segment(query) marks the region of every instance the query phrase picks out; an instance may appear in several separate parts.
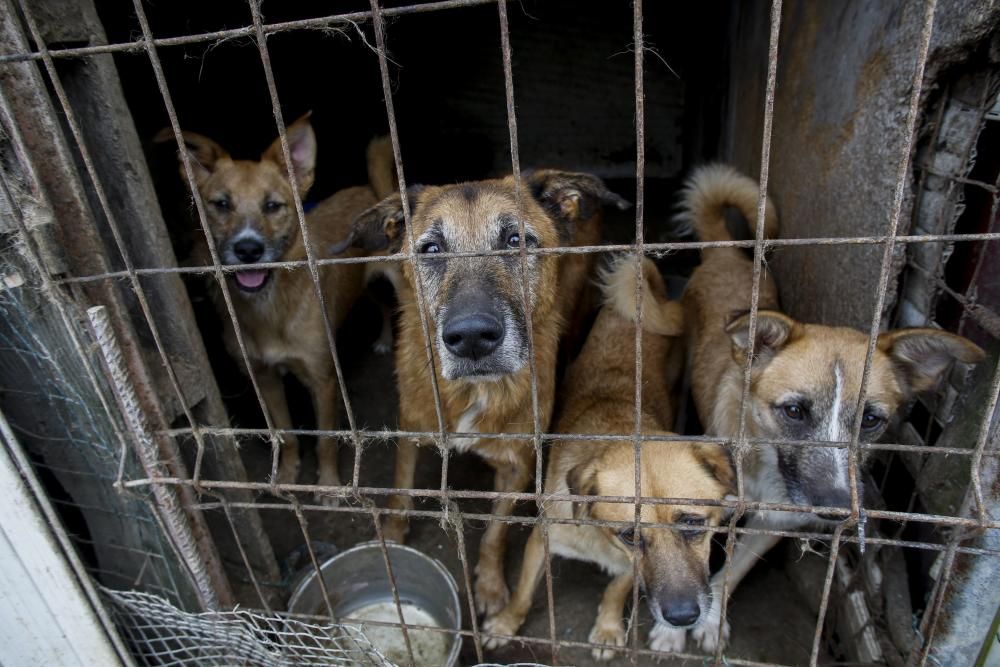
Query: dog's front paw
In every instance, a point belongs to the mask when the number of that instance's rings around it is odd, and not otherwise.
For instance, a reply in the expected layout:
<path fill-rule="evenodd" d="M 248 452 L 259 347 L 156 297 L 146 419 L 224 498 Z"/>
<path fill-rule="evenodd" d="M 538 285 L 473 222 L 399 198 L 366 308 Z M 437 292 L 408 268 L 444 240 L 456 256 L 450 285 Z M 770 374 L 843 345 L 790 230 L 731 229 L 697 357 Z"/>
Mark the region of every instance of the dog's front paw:
<path fill-rule="evenodd" d="M 509 590 L 501 575 L 489 573 L 491 574 L 478 574 L 474 587 L 474 593 L 477 610 L 481 615 L 492 616 L 498 614 L 506 605 L 509 600 Z"/>
<path fill-rule="evenodd" d="M 297 452 L 293 454 L 286 451 L 281 453 L 278 470 L 278 484 L 293 484 L 297 483 L 300 469 L 300 460 Z"/>
<path fill-rule="evenodd" d="M 326 492 L 317 492 L 314 494 L 315 502 L 325 507 L 334 508 L 339 507 L 341 500 L 339 496 Z"/>
<path fill-rule="evenodd" d="M 523 618 L 518 618 L 506 608 L 498 614 L 488 616 L 483 623 L 482 630 L 485 633 L 495 635 L 515 635 L 523 622 Z M 508 644 L 511 640 L 503 637 L 487 637 L 483 643 L 484 650 L 494 650 L 502 647 Z"/>
<path fill-rule="evenodd" d="M 722 622 L 718 614 L 713 614 L 708 618 L 692 630 L 692 638 L 697 641 L 702 651 L 708 654 L 714 654 L 719 646 L 720 634 L 720 625 L 721 627 L 721 642 L 723 649 L 727 645 L 730 635 L 730 626 L 728 621 Z"/>
<path fill-rule="evenodd" d="M 665 622 L 656 622 L 649 634 L 648 643 L 650 648 L 655 651 L 662 652 L 671 652 L 675 653 L 683 651 L 686 643 L 686 630 L 681 628 L 677 628 Z"/>
<path fill-rule="evenodd" d="M 340 496 L 335 494 L 332 490 L 324 490 L 314 493 L 316 502 L 327 507 L 337 507 L 340 503 Z M 337 487 L 341 486 L 339 475 L 335 472 L 330 472 L 324 471 L 319 474 L 318 485 L 322 487 Z"/>
<path fill-rule="evenodd" d="M 623 624 L 620 622 L 616 624 L 603 624 L 598 620 L 592 628 L 588 638 L 589 643 L 604 644 L 611 646 L 624 647 L 626 642 L 626 631 Z M 611 649 L 594 648 L 591 652 L 594 659 L 600 661 L 604 661 L 611 660 L 618 652 Z"/>
<path fill-rule="evenodd" d="M 385 541 L 392 541 L 400 544 L 404 544 L 409 530 L 409 523 L 407 518 L 403 516 L 394 515 L 383 518 L 382 526 L 382 534 Z"/>

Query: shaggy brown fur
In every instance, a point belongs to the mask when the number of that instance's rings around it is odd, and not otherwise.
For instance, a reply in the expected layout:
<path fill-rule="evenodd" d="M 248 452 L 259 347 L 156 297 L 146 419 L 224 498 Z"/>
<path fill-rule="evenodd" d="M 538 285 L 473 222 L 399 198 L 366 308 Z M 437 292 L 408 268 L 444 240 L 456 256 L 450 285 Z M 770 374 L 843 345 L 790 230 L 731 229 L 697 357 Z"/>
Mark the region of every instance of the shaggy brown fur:
<path fill-rule="evenodd" d="M 400 402 L 400 428 L 409 431 L 436 431 L 438 426 L 415 286 L 418 275 L 424 293 L 445 428 L 474 435 L 449 438 L 447 445 L 459 451 L 472 450 L 495 468 L 495 490 L 507 492 L 524 491 L 533 475 L 534 449 L 530 440 L 517 441 L 475 437 L 475 433 L 533 431 L 532 393 L 523 287 L 527 287 L 530 303 L 540 428 L 548 429 L 552 409 L 557 345 L 562 328 L 561 303 L 576 296 L 565 291 L 559 281 L 560 258 L 549 255 L 529 255 L 525 272 L 519 257 L 434 258 L 438 252 L 477 252 L 520 247 L 520 222 L 524 222 L 527 247 L 553 247 L 567 244 L 582 210 L 589 212 L 604 202 L 626 205 L 594 176 L 543 170 L 524 175 L 520 198 L 514 177 L 439 187 L 414 187 L 407 193 L 412 211 L 411 229 L 420 260 L 402 265 L 405 285 L 399 290 L 400 324 L 396 355 Z M 480 612 L 496 612 L 509 597 L 503 575 L 506 523 L 490 523 L 481 541 L 475 593 Z M 353 244 L 372 250 L 407 248 L 400 197 L 391 197 L 357 219 L 352 235 L 334 250 Z M 478 354 L 459 354 L 448 336 L 457 314 L 491 321 L 496 325 L 495 348 Z M 413 487 L 418 442 L 402 438 L 398 444 L 394 487 Z M 402 542 L 409 526 L 404 516 L 394 515 L 385 524 L 385 537 Z M 493 513 L 506 516 L 514 505 L 510 499 L 495 501 Z M 391 497 L 391 508 L 405 510 L 413 506 L 410 497 Z"/>

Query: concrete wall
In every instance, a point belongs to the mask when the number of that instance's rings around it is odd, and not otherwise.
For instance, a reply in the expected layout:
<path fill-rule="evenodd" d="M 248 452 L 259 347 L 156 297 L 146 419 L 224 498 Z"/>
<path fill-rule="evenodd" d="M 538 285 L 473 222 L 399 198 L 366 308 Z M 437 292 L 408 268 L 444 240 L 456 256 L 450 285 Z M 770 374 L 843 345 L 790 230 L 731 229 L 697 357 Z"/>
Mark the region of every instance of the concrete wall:
<path fill-rule="evenodd" d="M 817 2 L 788 0 L 783 9 L 775 101 L 769 189 L 781 215 L 783 239 L 882 235 L 888 231 L 895 188 L 906 139 L 905 124 L 923 21 L 924 2 L 877 0 Z M 964 176 L 970 166 L 947 158 L 951 146 L 967 146 L 978 135 L 982 120 L 971 110 L 963 131 L 969 141 L 948 131 L 935 144 L 936 102 L 961 88 L 962 100 L 984 99 L 990 76 L 968 77 L 969 72 L 996 70 L 1000 61 L 1000 4 L 981 0 L 939 0 L 921 95 L 921 111 L 914 147 L 931 167 L 943 159 L 945 176 Z M 870 328 L 884 248 L 875 245 L 778 248 L 769 259 L 786 312 L 805 321 Z M 732 19 L 729 91 L 720 156 L 755 177 L 759 177 L 768 45 L 770 2 L 756 0 L 742 3 Z M 961 558 L 946 596 L 941 626 L 933 639 L 932 658 L 937 665 L 972 664 L 989 631 L 997 608 L 996 557 Z M 969 423 L 969 428 L 948 429 L 939 444 L 973 446 L 996 360 L 992 358 L 978 369 L 964 404 L 973 415 L 956 414 L 956 424 Z M 929 457 L 939 485 L 929 489 L 917 481 L 927 505 L 946 513 L 960 515 L 969 472 L 941 469 L 950 459 Z M 925 196 L 916 233 L 942 233 L 951 229 L 962 202 L 952 197 L 927 214 L 933 201 Z M 889 290 L 880 318 L 885 325 L 896 306 L 898 280 L 905 264 L 906 248 L 897 245 Z M 912 230 L 916 169 L 909 164 L 899 234 Z M 981 471 L 991 512 L 996 508 L 997 467 L 991 463 Z M 977 92 L 946 84 L 970 80 L 987 87 Z M 997 546 L 993 531 L 972 544 L 988 549 Z M 936 252 L 942 262 L 949 250 L 938 245 L 920 248 L 923 255 Z M 909 324 L 925 324 L 912 316 L 901 320 Z M 958 125 L 944 117 L 944 129 Z M 921 311 L 933 313 L 932 304 Z"/>
<path fill-rule="evenodd" d="M 905 139 L 905 119 L 922 24 L 924 3 L 880 0 L 853 0 L 849 2 L 786 2 L 783 9 L 774 117 L 769 189 L 782 217 L 782 238 L 881 235 L 888 229 L 899 162 Z M 883 250 L 877 246 L 779 248 L 771 259 L 785 309 L 798 319 L 866 328 L 870 325 Z M 727 122 L 719 155 L 756 177 L 759 172 L 766 73 L 770 3 L 756 0 L 742 3 L 731 24 L 732 53 Z M 923 94 L 924 104 L 947 68 L 963 59 L 996 28 L 1000 6 L 986 1 L 941 0 L 938 4 Z M 899 232 L 908 231 L 911 205 L 908 187 Z M 895 291 L 891 286 L 885 311 L 892 309 Z M 901 247 L 894 260 L 898 271 L 903 255 Z"/>

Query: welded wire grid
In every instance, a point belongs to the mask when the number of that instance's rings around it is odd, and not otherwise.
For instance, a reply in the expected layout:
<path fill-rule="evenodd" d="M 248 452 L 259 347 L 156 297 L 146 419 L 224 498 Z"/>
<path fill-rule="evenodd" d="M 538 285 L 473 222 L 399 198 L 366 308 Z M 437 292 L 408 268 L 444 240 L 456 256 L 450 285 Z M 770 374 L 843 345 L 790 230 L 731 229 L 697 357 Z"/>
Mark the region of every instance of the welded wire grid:
<path fill-rule="evenodd" d="M 636 324 L 635 431 L 626 435 L 547 434 L 540 418 L 535 359 L 531 353 L 532 429 L 521 433 L 455 433 L 444 420 L 422 287 L 415 284 L 439 430 L 423 432 L 358 428 L 349 399 L 327 309 L 329 299 L 320 286 L 319 268 L 330 264 L 371 262 L 373 258 L 322 257 L 324 250 L 309 243 L 302 202 L 294 187 L 294 206 L 307 249 L 307 260 L 255 265 L 260 268 L 291 268 L 310 271 L 315 296 L 323 306 L 326 343 L 334 362 L 349 428 L 326 431 L 276 428 L 262 396 L 232 303 L 225 274 L 240 267 L 221 265 L 201 199 L 194 195 L 195 212 L 211 253 L 210 267 L 137 267 L 131 260 L 100 182 L 109 176 L 97 173 L 82 137 L 79 118 L 61 86 L 55 60 L 113 53 L 146 54 L 178 145 L 182 146 L 181 128 L 157 51 L 174 46 L 243 37 L 256 41 L 283 155 L 291 165 L 287 134 L 267 49 L 267 37 L 285 31 L 371 24 L 375 39 L 365 41 L 377 53 L 395 164 L 403 197 L 404 226 L 409 232 L 412 212 L 394 108 L 384 18 L 497 3 L 513 173 L 520 173 L 511 49 L 506 0 L 455 0 L 389 8 L 371 0 L 371 10 L 272 24 L 266 23 L 255 0 L 248 1 L 252 24 L 235 29 L 165 38 L 154 37 L 140 0 L 133 0 L 142 35 L 129 42 L 48 50 L 26 0 L 18 0 L 37 51 L 0 55 L 0 64 L 38 60 L 46 70 L 126 270 L 61 278 L 59 284 L 126 279 L 136 294 L 179 403 L 189 405 L 157 333 L 157 322 L 146 301 L 140 276 L 170 273 L 206 274 L 218 284 L 237 335 L 241 356 L 266 422 L 266 429 L 227 428 L 199 423 L 188 409 L 189 426 L 165 430 L 166 437 L 194 436 L 200 453 L 190 477 L 144 477 L 126 472 L 120 480 L 123 488 L 144 492 L 157 485 L 189 487 L 212 494 L 193 507 L 205 511 L 242 507 L 291 512 L 307 546 L 312 569 L 320 571 L 306 514 L 320 512 L 367 515 L 386 554 L 379 519 L 390 514 L 439 519 L 455 535 L 472 629 L 458 632 L 473 641 L 479 662 L 484 660 L 483 633 L 477 624 L 465 544 L 465 525 L 471 521 L 541 524 L 546 547 L 545 574 L 549 637 L 517 636 L 517 640 L 546 647 L 557 664 L 561 648 L 609 648 L 563 638 L 557 628 L 547 526 L 556 523 L 609 525 L 592 519 L 562 520 L 460 513 L 455 501 L 475 499 L 542 502 L 542 443 L 559 440 L 628 441 L 635 444 L 635 496 L 565 496 L 569 501 L 633 503 L 637 528 L 643 504 L 723 505 L 734 510 L 731 521 L 715 530 L 726 535 L 727 570 L 738 535 L 756 533 L 814 539 L 829 542 L 828 564 L 811 652 L 812 665 L 821 659 L 823 631 L 837 564 L 846 544 L 913 548 L 940 552 L 943 564 L 919 629 L 923 639 L 913 656 L 918 663 L 926 662 L 957 554 L 999 557 L 997 552 L 963 544 L 976 531 L 1000 529 L 1000 522 L 987 513 L 979 470 L 982 459 L 999 455 L 991 439 L 991 424 L 1000 391 L 1000 367 L 993 372 L 977 440 L 972 448 L 859 442 L 861 409 L 848 442 L 790 442 L 783 445 L 848 449 L 851 474 L 850 510 L 753 502 L 744 497 L 744 457 L 760 441 L 746 434 L 746 400 L 750 385 L 760 277 L 766 252 L 774 248 L 808 245 L 875 245 L 883 249 L 858 407 L 863 406 L 896 247 L 904 244 L 997 242 L 1000 233 L 901 235 L 901 213 L 920 108 L 922 87 L 936 5 L 934 0 L 925 1 L 920 41 L 914 51 L 912 84 L 896 175 L 891 214 L 881 235 L 838 238 L 763 239 L 763 224 L 749 241 L 647 243 L 644 234 L 644 42 L 642 1 L 634 1 L 632 42 L 635 56 L 636 195 L 635 243 L 581 247 L 527 248 L 522 239 L 519 249 L 478 253 L 441 253 L 436 259 L 515 255 L 524 267 L 530 255 L 633 252 L 637 266 L 643 256 L 681 249 L 733 246 L 753 249 L 754 274 L 749 341 L 744 371 L 740 432 L 731 438 L 678 435 L 675 440 L 719 443 L 731 449 L 736 467 L 738 496 L 734 502 L 640 497 L 640 459 L 643 443 L 653 438 L 640 433 L 642 393 L 641 309 Z M 236 650 L 252 664 L 313 664 L 302 636 L 318 639 L 317 652 L 329 638 L 328 628 L 278 623 L 273 615 L 168 616 L 177 633 L 163 638 L 164 626 L 143 625 L 151 617 L 173 614 L 152 598 L 107 591 L 108 600 L 135 643 L 155 648 L 157 664 L 187 664 L 197 650 Z M 902 452 L 969 457 L 972 506 L 967 517 L 866 508 L 858 492 L 861 455 L 871 451 Z M 536 454 L 535 489 L 517 494 L 449 489 L 449 439 L 467 436 L 532 442 Z M 360 472 L 366 442 L 406 437 L 437 444 L 442 460 L 442 481 L 439 489 L 404 489 L 362 486 Z M 351 480 L 340 487 L 278 483 L 276 475 L 282 435 L 332 435 L 352 442 L 356 461 Z M 269 439 L 272 449 L 271 482 L 204 479 L 200 467 L 204 436 L 217 434 Z M 736 523 L 746 512 L 762 509 L 809 513 L 819 510 L 844 519 L 832 533 L 743 528 Z M 780 33 L 781 0 L 772 0 L 758 210 L 762 219 L 767 188 Z M 943 545 L 864 533 L 865 523 L 871 519 L 922 522 L 952 531 Z M 366 501 L 394 495 L 439 501 L 439 510 L 383 508 Z M 233 488 L 271 494 L 284 502 L 229 503 L 223 494 Z M 642 656 L 661 655 L 646 649 L 635 622 L 629 647 L 615 648 L 637 663 Z M 294 494 L 320 492 L 348 500 L 335 507 L 304 503 Z M 379 262 L 413 262 L 417 253 L 410 233 L 408 246 Z M 189 155 L 181 149 L 184 174 L 192 191 L 197 192 Z M 996 214 L 997 187 L 954 175 L 955 182 L 986 188 L 992 194 Z M 724 654 L 720 646 L 715 663 L 755 664 Z M 530 330 L 533 321 L 527 286 L 522 294 Z M 393 578 L 394 595 L 408 649 L 410 644 Z M 632 613 L 636 615 L 641 592 L 635 576 Z M 248 576 L 260 590 L 255 573 L 244 558 Z M 328 603 L 329 621 L 337 620 Z M 360 646 L 364 638 L 350 636 Z"/>

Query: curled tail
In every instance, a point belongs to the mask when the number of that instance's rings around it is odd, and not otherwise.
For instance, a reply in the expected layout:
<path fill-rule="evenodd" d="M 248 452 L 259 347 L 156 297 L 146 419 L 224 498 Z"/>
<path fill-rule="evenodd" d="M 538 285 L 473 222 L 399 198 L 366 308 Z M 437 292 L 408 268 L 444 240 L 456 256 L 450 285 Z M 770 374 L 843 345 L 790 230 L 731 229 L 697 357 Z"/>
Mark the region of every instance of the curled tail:
<path fill-rule="evenodd" d="M 683 329 L 683 312 L 679 302 L 667 300 L 665 283 L 654 263 L 645 257 L 642 262 L 643 281 L 642 300 L 643 329 L 652 333 L 668 336 L 680 336 Z M 636 289 L 636 265 L 634 255 L 621 255 L 611 260 L 610 264 L 601 270 L 599 280 L 604 298 L 604 304 L 626 319 L 635 321 L 638 308 Z"/>
<path fill-rule="evenodd" d="M 398 189 L 398 180 L 396 175 L 394 157 L 391 142 L 389 136 L 379 136 L 372 139 L 367 148 L 367 165 L 369 182 L 379 202 Z"/>
<path fill-rule="evenodd" d="M 678 218 L 693 229 L 701 241 L 720 241 L 733 240 L 728 230 L 724 214 L 727 207 L 736 207 L 745 218 L 752 230 L 756 231 L 759 184 L 728 165 L 714 164 L 698 168 L 688 180 L 683 190 Z M 776 238 L 779 231 L 778 218 L 771 198 L 766 199 L 764 238 Z"/>

